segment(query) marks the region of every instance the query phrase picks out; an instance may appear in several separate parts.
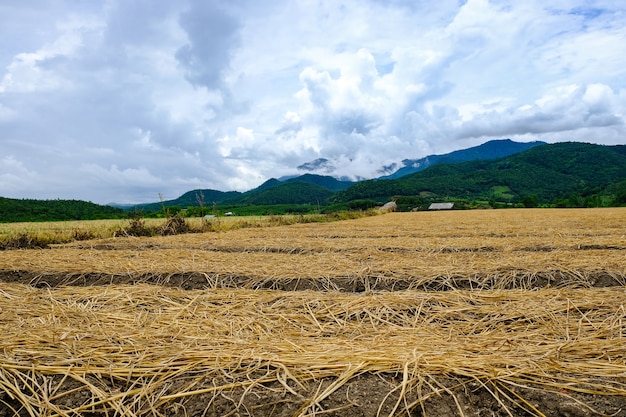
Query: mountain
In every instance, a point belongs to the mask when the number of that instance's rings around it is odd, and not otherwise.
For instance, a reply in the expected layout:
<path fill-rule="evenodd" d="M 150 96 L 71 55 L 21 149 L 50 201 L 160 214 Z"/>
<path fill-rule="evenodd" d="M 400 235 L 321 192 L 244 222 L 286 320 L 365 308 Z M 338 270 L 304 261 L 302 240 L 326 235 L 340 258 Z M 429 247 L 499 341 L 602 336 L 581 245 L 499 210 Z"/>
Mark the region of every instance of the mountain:
<path fill-rule="evenodd" d="M 226 202 L 230 204 L 267 205 L 284 204 L 314 204 L 318 205 L 323 203 L 334 194 L 334 192 L 322 186 L 305 182 L 293 181 L 288 181 L 277 185 L 273 187 L 263 189 L 259 191 L 247 192 Z"/>
<path fill-rule="evenodd" d="M 266 181 L 262 184 L 256 188 L 245 192 L 241 195 L 243 196 L 255 194 L 273 188 L 282 184 L 282 182 L 274 178 L 270 178 L 270 179 Z"/>
<path fill-rule="evenodd" d="M 440 163 L 423 170 L 398 179 L 392 179 L 384 181 L 371 180 L 358 183 L 346 190 L 336 193 L 331 200 L 335 202 L 344 202 L 361 199 L 377 199 L 384 200 L 396 196 L 412 196 L 427 195 L 444 198 L 492 199 L 498 201 L 519 201 L 526 196 L 534 196 L 538 203 L 551 203 L 576 195 L 585 195 L 607 193 L 611 187 L 618 187 L 626 178 L 626 146 L 621 145 L 611 146 L 597 145 L 574 142 L 566 142 L 534 147 L 528 150 L 506 157 L 493 160 L 477 160 L 452 164 Z"/>
<path fill-rule="evenodd" d="M 282 181 L 273 178 L 268 180 L 258 187 L 228 200 L 228 204 L 251 204 L 260 205 L 283 204 L 321 204 L 335 192 L 349 188 L 354 182 L 341 181 L 329 176 L 325 176 L 310 174 L 304 174 L 304 175 Z"/>
<path fill-rule="evenodd" d="M 175 199 L 152 203 L 135 205 L 126 208 L 129 210 L 158 211 L 164 207 L 162 206 L 169 207 L 177 206 L 183 208 L 191 206 L 198 206 L 201 204 L 206 207 L 208 207 L 215 203 L 220 203 L 238 196 L 242 193 L 234 191 L 225 192 L 211 189 L 197 189 L 185 193 L 179 197 Z"/>
<path fill-rule="evenodd" d="M 398 178 L 418 172 L 436 164 L 443 163 L 454 163 L 475 160 L 487 160 L 500 158 L 515 154 L 532 148 L 538 146 L 547 144 L 541 141 L 527 142 L 516 142 L 509 139 L 501 139 L 499 140 L 492 140 L 477 146 L 440 155 L 431 155 L 418 159 L 405 159 L 402 161 L 403 167 L 391 174 L 386 176 L 379 177 L 379 179 L 393 179 Z M 390 167 L 384 167 L 383 170 L 388 171 Z"/>
<path fill-rule="evenodd" d="M 343 178 L 339 179 L 331 176 L 308 173 L 299 176 L 280 179 L 271 178 L 259 186 L 243 193 L 235 192 L 225 192 L 214 190 L 194 190 L 186 193 L 176 199 L 127 207 L 127 210 L 140 209 L 146 211 L 158 211 L 165 207 L 176 206 L 180 207 L 199 206 L 199 197 L 203 203 L 208 206 L 214 203 L 266 205 L 275 204 L 319 204 L 334 193 L 347 189 L 357 183 Z M 403 161 L 404 166 L 392 174 L 377 179 L 389 179 L 398 178 L 440 163 L 464 161 L 478 159 L 491 159 L 516 153 L 546 143 L 537 141 L 528 143 L 515 142 L 509 139 L 490 141 L 478 146 L 441 155 L 432 155 L 419 159 L 407 159 Z M 330 161 L 324 158 L 320 158 L 301 165 L 297 168 L 304 171 L 332 170 L 332 165 Z M 395 165 L 386 167 L 386 172 L 393 170 Z"/>
<path fill-rule="evenodd" d="M 335 168 L 329 160 L 325 158 L 319 158 L 312 161 L 299 165 L 296 169 L 303 171 L 323 171 L 328 173 L 333 172 Z"/>
<path fill-rule="evenodd" d="M 304 174 L 304 175 L 286 180 L 285 182 L 303 182 L 318 185 L 323 187 L 332 191 L 337 191 L 344 190 L 348 188 L 354 184 L 355 182 L 336 179 L 335 177 L 329 176 L 324 176 L 312 174 Z"/>
<path fill-rule="evenodd" d="M 359 182 L 342 181 L 330 176 L 307 174 L 282 180 L 271 178 L 256 188 L 243 193 L 209 190 L 196 190 L 185 194 L 178 199 L 141 206 L 147 211 L 159 211 L 163 205 L 185 207 L 198 205 L 197 192 L 204 191 L 204 201 L 207 206 L 213 203 L 235 205 L 311 204 L 320 205 L 370 199 L 385 201 L 395 196 L 408 196 L 427 195 L 434 199 L 453 198 L 477 199 L 507 202 L 519 202 L 524 196 L 533 195 L 539 202 L 548 204 L 575 194 L 586 195 L 599 192 L 614 196 L 619 194 L 623 187 L 619 181 L 626 180 L 624 147 L 595 145 L 576 142 L 549 144 L 542 142 L 521 143 L 504 139 L 489 141 L 479 146 L 441 155 L 435 155 L 413 161 L 411 169 L 418 171 L 398 178 L 383 177 Z M 402 169 L 393 174 L 400 176 Z M 497 158 L 504 154 L 509 156 Z"/>
<path fill-rule="evenodd" d="M 310 174 L 305 174 L 300 176 L 287 179 L 283 181 L 273 178 L 269 179 L 259 186 L 243 193 L 234 191 L 226 192 L 208 189 L 202 189 L 190 191 L 175 199 L 126 207 L 127 210 L 160 211 L 164 207 L 172 207 L 177 206 L 183 208 L 191 206 L 199 206 L 201 202 L 207 208 L 215 203 L 260 205 L 283 204 L 320 204 L 337 191 L 344 190 L 354 184 L 353 182 L 339 180 L 333 177 Z"/>

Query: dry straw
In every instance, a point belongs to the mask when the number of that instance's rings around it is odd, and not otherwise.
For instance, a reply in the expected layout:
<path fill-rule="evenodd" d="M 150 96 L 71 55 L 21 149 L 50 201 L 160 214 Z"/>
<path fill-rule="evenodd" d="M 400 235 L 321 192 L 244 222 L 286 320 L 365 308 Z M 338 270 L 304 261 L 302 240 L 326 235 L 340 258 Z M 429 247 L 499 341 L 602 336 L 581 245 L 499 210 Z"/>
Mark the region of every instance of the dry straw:
<path fill-rule="evenodd" d="M 382 375 L 396 379 L 378 415 L 391 415 L 419 408 L 438 393 L 451 395 L 461 416 L 464 412 L 454 390 L 476 384 L 491 394 L 511 416 L 516 409 L 532 415 L 542 415 L 542 410 L 525 396 L 526 390 L 539 389 L 564 395 L 585 394 L 626 398 L 625 254 L 625 210 L 527 210 L 433 213 L 398 213 L 344 222 L 152 238 L 121 238 L 87 241 L 46 250 L 0 251 L 0 271 L 7 280 L 22 276 L 41 286 L 49 276 L 64 284 L 102 284 L 111 281 L 149 281 L 174 285 L 176 276 L 202 278 L 186 291 L 177 287 L 140 284 L 132 285 L 66 286 L 47 288 L 0 282 L 0 406 L 10 413 L 27 415 L 72 416 L 95 412 L 122 416 L 172 415 L 194 398 L 209 398 L 209 404 L 236 390 L 242 399 L 233 399 L 236 409 L 263 387 L 299 399 L 296 416 L 324 415 L 326 401 L 360 375 Z M 289 283 L 306 282 L 323 291 L 276 291 L 262 287 L 287 288 Z M 359 283 L 360 293 L 331 291 L 350 288 L 345 282 Z M 404 291 L 375 291 L 403 287 Z M 592 288 L 606 284 L 612 288 Z"/>
<path fill-rule="evenodd" d="M 626 377 L 626 315 L 623 288 L 608 289 L 455 291 L 431 293 L 412 291 L 353 294 L 330 292 L 283 292 L 236 289 L 188 291 L 149 285 L 36 289 L 25 285 L 1 284 L 0 291 L 2 318 L 0 385 L 3 391 L 38 416 L 44 410 L 51 415 L 75 415 L 95 409 L 131 416 L 149 414 L 151 408 L 162 408 L 182 398 L 280 380 L 288 387 L 329 376 L 337 380 L 305 405 L 312 407 L 352 377 L 365 372 L 399 374 L 397 393 L 404 395 L 429 377 L 440 375 L 463 377 L 514 389 L 519 385 L 596 394 L 626 396 L 626 385 L 618 382 Z M 86 391 L 83 403 L 64 408 L 63 398 L 74 392 L 71 388 Z M 169 388 L 178 378 L 188 382 L 174 391 Z M 406 407 L 414 407 L 425 399 L 419 397 Z M 218 386 L 205 383 L 219 380 L 227 381 Z"/>
<path fill-rule="evenodd" d="M 322 224 L 301 224 L 284 227 L 233 230 L 229 232 L 146 238 L 121 238 L 97 240 L 57 246 L 52 250 L 0 252 L 1 265 L 7 271 L 27 271 L 31 278 L 49 275 L 67 277 L 65 282 L 88 281 L 95 275 L 109 277 L 111 282 L 124 282 L 123 276 L 137 282 L 148 276 L 151 282 L 169 283 L 171 276 L 196 276 L 203 280 L 206 287 L 244 286 L 249 287 L 295 288 L 294 281 L 308 282 L 298 288 L 393 289 L 403 288 L 436 289 L 463 286 L 470 288 L 504 288 L 546 286 L 588 286 L 626 284 L 626 264 L 623 260 L 626 249 L 626 209 L 597 209 L 593 210 L 514 210 L 435 213 L 397 213 L 350 221 Z"/>

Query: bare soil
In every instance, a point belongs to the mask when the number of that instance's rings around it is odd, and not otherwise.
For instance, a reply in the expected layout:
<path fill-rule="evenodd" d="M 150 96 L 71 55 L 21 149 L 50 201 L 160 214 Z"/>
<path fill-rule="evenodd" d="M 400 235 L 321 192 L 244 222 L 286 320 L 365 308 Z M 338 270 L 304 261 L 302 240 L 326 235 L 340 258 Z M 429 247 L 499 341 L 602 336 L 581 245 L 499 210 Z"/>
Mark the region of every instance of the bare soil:
<path fill-rule="evenodd" d="M 378 373 L 362 373 L 341 385 L 321 401 L 314 403 L 310 399 L 337 383 L 334 377 L 289 384 L 289 388 L 276 381 L 267 383 L 216 391 L 211 388 L 237 382 L 230 379 L 205 381 L 196 387 L 197 391 L 207 390 L 188 396 L 181 396 L 151 409 L 141 408 L 128 415 L 169 416 L 181 417 L 196 416 L 252 416 L 256 417 L 327 416 L 335 417 L 414 416 L 546 416 L 553 417 L 626 416 L 626 401 L 624 397 L 586 394 L 566 390 L 554 391 L 536 387 L 504 386 L 490 382 L 448 377 L 431 378 L 419 386 L 408 387 L 401 401 L 399 397 L 402 375 Z M 68 409 L 78 409 L 93 402 L 92 394 L 83 383 L 65 379 L 59 375 L 39 377 L 52 386 L 60 384 L 54 394 L 60 399 L 52 402 L 58 407 Z M 9 392 L 0 392 L 0 416 L 28 416 L 29 414 Z M 174 397 L 185 391 L 186 385 L 198 375 L 188 375 L 173 379 L 162 395 Z M 107 388 L 112 393 L 122 393 L 131 388 L 123 381 L 110 381 Z M 94 406 L 85 409 L 80 415 L 98 417 L 111 414 Z M 43 414 L 48 415 L 45 410 L 38 410 Z"/>
<path fill-rule="evenodd" d="M 386 279 L 380 276 L 338 277 L 328 278 L 321 277 L 283 278 L 269 278 L 261 280 L 257 278 L 220 272 L 156 273 L 130 274 L 78 273 L 0 270 L 0 281 L 26 284 L 39 288 L 65 286 L 98 286 L 114 284 L 136 284 L 143 283 L 176 287 L 188 290 L 215 288 L 271 289 L 283 291 L 303 291 L 307 290 L 322 291 L 330 289 L 345 292 L 420 290 L 431 291 L 446 291 L 458 289 L 489 289 L 494 287 L 496 278 L 490 275 L 483 276 L 475 274 L 470 277 L 461 275 L 447 275 L 424 281 L 419 279 L 401 278 Z M 505 289 L 534 289 L 554 287 L 561 288 L 583 287 L 602 288 L 623 286 L 622 280 L 609 273 L 602 272 L 586 274 L 584 280 L 580 280 L 580 276 L 572 271 L 553 270 L 520 277 L 516 280 L 510 280 L 503 286 L 498 287 Z"/>

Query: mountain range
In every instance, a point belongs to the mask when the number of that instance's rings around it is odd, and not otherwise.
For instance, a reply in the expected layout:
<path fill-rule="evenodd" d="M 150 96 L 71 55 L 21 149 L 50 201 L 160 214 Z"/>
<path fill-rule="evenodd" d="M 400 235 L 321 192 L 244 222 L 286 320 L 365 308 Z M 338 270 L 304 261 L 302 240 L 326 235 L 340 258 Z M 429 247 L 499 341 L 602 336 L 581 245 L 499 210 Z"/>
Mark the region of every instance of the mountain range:
<path fill-rule="evenodd" d="M 395 179 L 421 171 L 431 166 L 442 163 L 455 163 L 476 160 L 485 160 L 501 158 L 521 152 L 546 143 L 541 141 L 525 142 L 516 142 L 509 139 L 502 139 L 498 140 L 492 140 L 475 147 L 454 151 L 446 154 L 436 155 L 431 155 L 418 159 L 404 159 L 402 162 L 403 166 L 391 174 L 378 178 L 381 179 Z"/>
<path fill-rule="evenodd" d="M 185 207 L 208 203 L 217 204 L 227 201 L 232 204 L 303 204 L 324 201 L 334 192 L 347 189 L 356 183 L 343 177 L 339 178 L 311 173 L 298 176 L 283 177 L 279 179 L 271 178 L 256 188 L 242 193 L 235 191 L 226 192 L 207 189 L 189 191 L 178 198 L 157 203 L 142 204 L 137 206 L 118 206 L 125 208 L 140 208 L 147 211 L 156 211 L 165 206 L 174 206 Z M 481 145 L 440 155 L 431 155 L 418 159 L 406 159 L 402 161 L 402 167 L 390 175 L 384 176 L 377 179 L 394 179 L 420 171 L 437 164 L 499 158 L 517 153 L 545 143 L 537 141 L 533 142 L 515 142 L 509 139 L 498 139 L 486 142 Z M 329 160 L 325 158 L 319 158 L 296 167 L 302 171 L 331 173 L 334 168 Z M 388 172 L 390 167 L 386 167 L 382 172 Z"/>
<path fill-rule="evenodd" d="M 552 144 L 538 141 L 525 143 L 503 139 L 489 141 L 481 145 L 441 155 L 432 155 L 419 159 L 403 160 L 404 166 L 392 174 L 369 180 L 353 182 L 322 175 L 308 174 L 281 180 L 269 179 L 258 187 L 243 193 L 211 190 L 194 190 L 186 193 L 177 199 L 138 206 L 143 210 L 158 210 L 164 206 L 196 206 L 200 200 L 206 204 L 251 205 L 302 204 L 320 205 L 329 204 L 343 204 L 357 200 L 373 200 L 372 205 L 400 196 L 420 196 L 431 200 L 456 198 L 498 201 L 505 203 L 518 203 L 526 196 L 533 196 L 539 204 L 554 204 L 558 200 L 574 196 L 598 194 L 615 197 L 626 183 L 626 145 L 609 146 L 575 142 L 567 142 Z"/>
<path fill-rule="evenodd" d="M 332 197 L 331 202 L 345 202 L 362 199 L 383 199 L 395 196 L 431 196 L 437 199 L 454 198 L 473 200 L 478 199 L 514 203 L 522 201 L 526 197 L 532 197 L 537 204 L 548 204 L 577 206 L 586 205 L 620 205 L 626 203 L 626 145 L 607 146 L 573 142 L 540 145 L 507 157 L 490 160 L 475 160 L 452 164 L 438 164 L 421 171 L 398 179 L 362 181 Z M 593 197 L 598 201 L 568 202 L 563 200 Z"/>

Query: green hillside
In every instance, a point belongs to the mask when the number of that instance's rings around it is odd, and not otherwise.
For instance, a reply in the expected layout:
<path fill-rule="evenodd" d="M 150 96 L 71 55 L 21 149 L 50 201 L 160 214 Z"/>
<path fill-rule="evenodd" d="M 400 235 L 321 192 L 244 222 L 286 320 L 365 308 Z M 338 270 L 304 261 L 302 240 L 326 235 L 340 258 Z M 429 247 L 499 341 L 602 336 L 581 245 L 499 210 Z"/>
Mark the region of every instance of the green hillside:
<path fill-rule="evenodd" d="M 319 204 L 324 202 L 333 195 L 333 191 L 320 185 L 299 181 L 287 181 L 285 182 L 279 182 L 277 185 L 252 192 L 245 193 L 235 198 L 228 200 L 227 203 L 232 204 L 265 205 L 282 204 Z"/>
<path fill-rule="evenodd" d="M 337 191 L 348 189 L 354 182 L 341 181 L 329 176 L 323 176 L 311 174 L 304 175 L 282 181 L 273 178 L 268 180 L 256 188 L 223 201 L 225 204 L 234 205 L 238 204 L 255 205 L 298 204 L 313 204 L 318 205 L 323 203 Z"/>
<path fill-rule="evenodd" d="M 287 180 L 284 182 L 303 182 L 318 185 L 332 191 L 339 191 L 344 190 L 348 188 L 354 184 L 354 182 L 346 181 L 342 181 L 330 176 L 324 176 L 312 174 L 305 174 L 298 177 Z"/>
<path fill-rule="evenodd" d="M 425 170 L 399 179 L 389 180 L 371 180 L 358 183 L 346 190 L 335 194 L 330 201 L 337 202 L 344 202 L 363 199 L 376 199 L 383 200 L 398 196 L 411 196 L 428 195 L 439 199 L 448 198 L 481 199 L 508 202 L 520 202 L 524 197 L 531 196 L 536 199 L 538 204 L 555 204 L 560 200 L 574 196 L 597 195 L 615 196 L 620 190 L 618 183 L 626 178 L 626 146 L 606 146 L 569 142 L 535 147 L 527 151 L 504 158 L 486 161 L 473 161 L 455 164 L 442 164 L 433 166 Z"/>
<path fill-rule="evenodd" d="M 227 200 L 235 198 L 241 194 L 241 193 L 234 191 L 226 192 L 209 189 L 198 189 L 187 192 L 175 199 L 152 203 L 133 206 L 128 209 L 133 210 L 139 210 L 147 212 L 152 212 L 161 211 L 165 205 L 165 207 L 174 207 L 185 208 L 191 206 L 198 206 L 202 205 L 206 207 L 211 207 L 214 203 L 216 204 L 221 203 Z"/>

